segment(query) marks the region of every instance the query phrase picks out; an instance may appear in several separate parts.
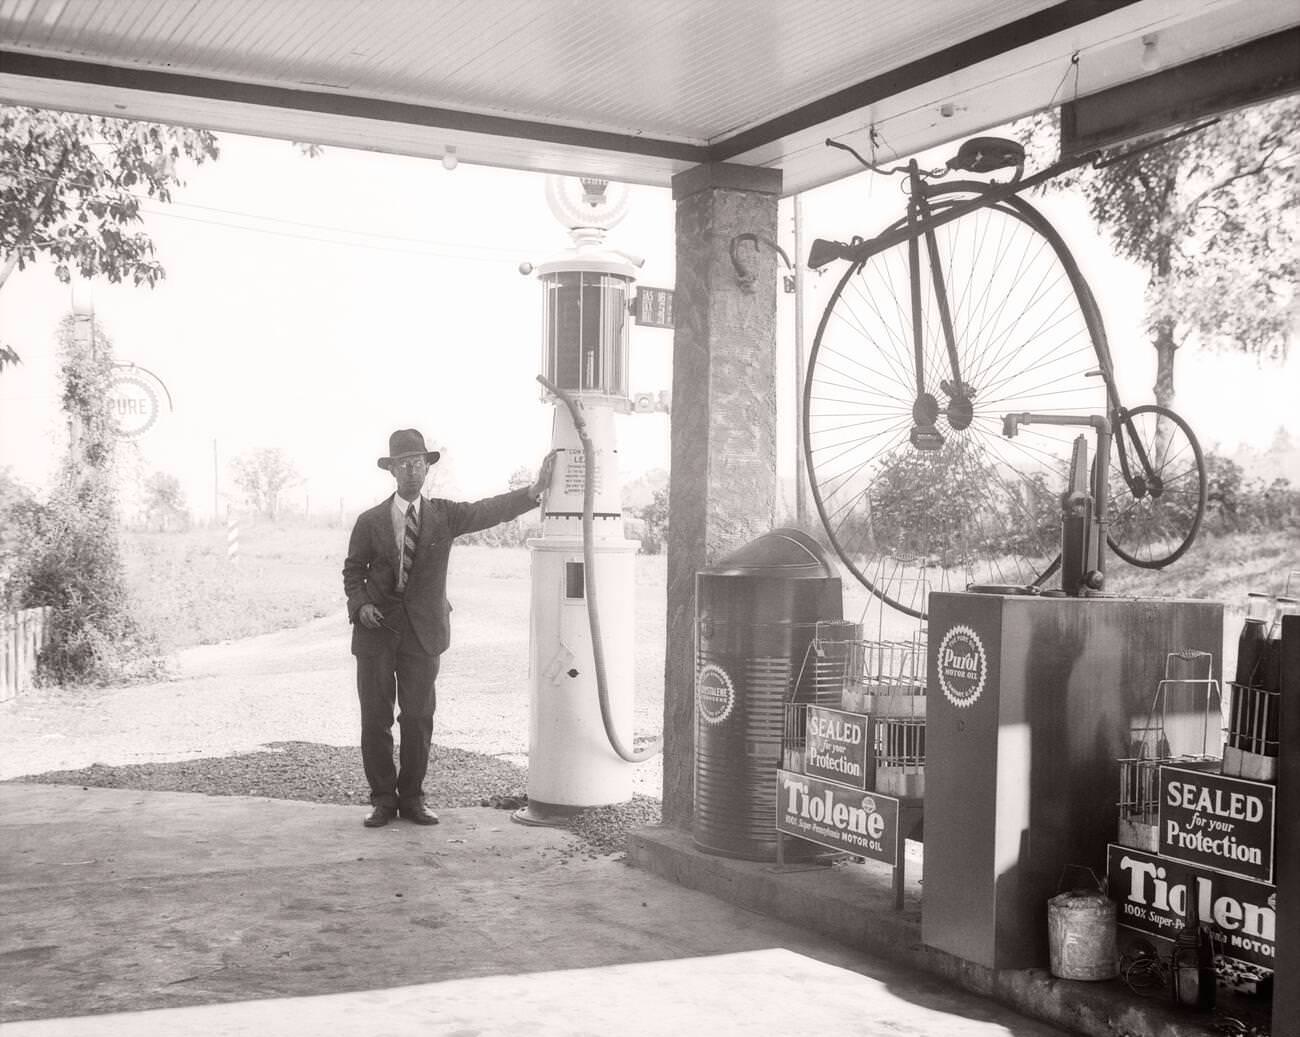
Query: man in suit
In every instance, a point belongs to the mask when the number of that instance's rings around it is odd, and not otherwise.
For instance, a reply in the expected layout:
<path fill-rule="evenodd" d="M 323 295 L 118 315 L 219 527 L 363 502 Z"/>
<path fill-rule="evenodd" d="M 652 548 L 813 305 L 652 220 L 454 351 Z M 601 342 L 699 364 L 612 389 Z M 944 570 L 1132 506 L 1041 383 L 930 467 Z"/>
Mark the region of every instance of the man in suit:
<path fill-rule="evenodd" d="M 399 815 L 419 825 L 435 825 L 439 818 L 425 806 L 423 784 L 428 766 L 436 700 L 435 684 L 441 654 L 448 647 L 450 605 L 446 597 L 447 562 L 454 537 L 508 521 L 534 508 L 550 482 L 555 453 L 546 455 L 534 485 L 471 503 L 423 497 L 420 493 L 429 470 L 439 459 L 439 452 L 427 450 L 420 431 L 403 428 L 390 436 L 389 455 L 378 459 L 378 465 L 394 475 L 396 493 L 359 516 L 351 534 L 343 575 L 349 618 L 353 625 L 351 650 L 356 658 L 361 720 L 361 753 L 373 808 L 363 823 L 368 827 L 382 827 Z M 394 767 L 392 727 L 396 702 L 400 737 L 399 768 Z"/>

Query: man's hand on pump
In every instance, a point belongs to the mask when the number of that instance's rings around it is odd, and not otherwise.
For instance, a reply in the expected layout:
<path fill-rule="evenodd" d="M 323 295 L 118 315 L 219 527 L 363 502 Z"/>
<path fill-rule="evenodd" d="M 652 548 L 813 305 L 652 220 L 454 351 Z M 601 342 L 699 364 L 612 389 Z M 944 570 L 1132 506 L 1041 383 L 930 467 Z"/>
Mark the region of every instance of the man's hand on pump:
<path fill-rule="evenodd" d="M 549 489 L 558 452 L 558 447 L 546 454 L 540 466 L 536 481 L 529 488 L 529 493 L 535 499 L 540 500 L 543 494 Z"/>

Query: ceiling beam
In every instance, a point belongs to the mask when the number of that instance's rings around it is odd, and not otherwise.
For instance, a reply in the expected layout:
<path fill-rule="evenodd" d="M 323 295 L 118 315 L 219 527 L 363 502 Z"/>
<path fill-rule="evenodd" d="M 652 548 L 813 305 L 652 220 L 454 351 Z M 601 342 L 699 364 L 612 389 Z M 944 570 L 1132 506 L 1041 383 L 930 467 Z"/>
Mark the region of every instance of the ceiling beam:
<path fill-rule="evenodd" d="M 709 162 L 709 150 L 702 145 L 630 134 L 621 134 L 574 126 L 519 119 L 322 91 L 300 90 L 152 70 L 51 58 L 20 51 L 0 49 L 0 68 L 8 75 L 87 86 L 171 95 L 368 120 L 526 140 L 691 163 Z"/>
<path fill-rule="evenodd" d="M 1061 155 L 1074 156 L 1105 148 L 1300 90 L 1300 28 L 1293 28 L 1069 102 L 1061 107 Z"/>
<path fill-rule="evenodd" d="M 866 108 L 890 97 L 1126 7 L 1141 0 L 1068 0 L 971 38 L 946 49 L 841 90 L 711 145 L 711 161 L 721 162 L 843 115 Z"/>
<path fill-rule="evenodd" d="M 1142 0 L 1065 0 L 1039 12 L 977 36 L 942 51 L 834 93 L 726 139 L 707 144 L 603 131 L 586 127 L 515 118 L 325 91 L 295 89 L 151 69 L 49 57 L 22 50 L 0 48 L 0 67 L 9 75 L 66 84 L 185 97 L 433 129 L 472 133 L 695 164 L 724 162 L 762 145 L 870 105 L 892 95 L 1113 12 Z"/>

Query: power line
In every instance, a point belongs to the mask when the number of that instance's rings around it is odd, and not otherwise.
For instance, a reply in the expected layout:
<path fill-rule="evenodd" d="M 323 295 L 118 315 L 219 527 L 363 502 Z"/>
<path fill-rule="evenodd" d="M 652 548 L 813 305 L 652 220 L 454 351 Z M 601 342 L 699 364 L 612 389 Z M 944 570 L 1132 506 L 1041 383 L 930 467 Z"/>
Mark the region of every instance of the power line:
<path fill-rule="evenodd" d="M 142 211 L 151 215 L 190 222 L 227 230 L 247 232 L 353 248 L 360 248 L 391 253 L 482 262 L 495 264 L 513 262 L 506 255 L 496 256 L 475 255 L 470 253 L 450 251 L 440 243 L 429 242 L 430 248 L 426 249 L 397 247 L 365 241 L 349 241 L 268 227 L 249 226 L 161 210 L 142 206 Z M 368 232 L 342 232 L 363 235 Z"/>
<path fill-rule="evenodd" d="M 359 247 L 402 254 L 435 255 L 486 262 L 516 262 L 520 256 L 541 250 L 527 248 L 459 242 L 450 242 L 402 236 L 373 231 L 353 229 L 202 205 L 197 203 L 174 201 L 162 203 L 167 206 L 189 208 L 277 225 L 323 231 L 329 234 L 340 234 L 420 246 L 425 248 L 404 249 L 366 242 L 342 241 L 332 238 L 300 234 L 263 227 L 257 227 L 200 218 L 153 207 L 145 203 L 155 201 L 149 196 L 126 192 L 141 202 L 141 211 L 154 215 L 225 228 L 346 246 Z M 0 166 L 0 170 L 34 181 L 54 183 L 55 179 L 26 169 Z M 498 253 L 500 257 L 473 256 L 463 249 Z"/>
<path fill-rule="evenodd" d="M 289 226 L 306 228 L 334 233 L 375 237 L 406 243 L 439 247 L 467 247 L 517 256 L 518 250 L 502 246 L 440 241 L 369 231 L 354 230 L 349 228 L 320 224 L 215 207 L 188 202 L 173 201 L 165 204 L 172 206 L 177 206 Z M 153 209 L 147 211 L 163 214 Z"/>

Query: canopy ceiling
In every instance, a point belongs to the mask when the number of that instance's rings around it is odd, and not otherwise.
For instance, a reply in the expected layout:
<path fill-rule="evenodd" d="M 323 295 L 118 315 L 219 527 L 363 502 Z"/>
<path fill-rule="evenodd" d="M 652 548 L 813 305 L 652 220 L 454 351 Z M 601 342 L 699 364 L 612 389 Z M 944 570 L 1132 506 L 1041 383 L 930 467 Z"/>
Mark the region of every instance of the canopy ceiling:
<path fill-rule="evenodd" d="M 787 195 L 857 172 L 853 158 L 823 143 L 830 136 L 890 158 L 963 137 L 1037 109 L 1092 95 L 1296 28 L 1300 6 L 1293 0 L 606 0 L 207 0 L 0 0 L 0 102 L 105 114 L 434 158 L 455 147 L 460 161 L 663 185 L 691 166 L 712 161 L 781 168 Z"/>

